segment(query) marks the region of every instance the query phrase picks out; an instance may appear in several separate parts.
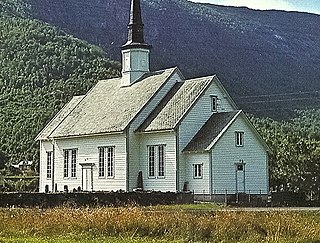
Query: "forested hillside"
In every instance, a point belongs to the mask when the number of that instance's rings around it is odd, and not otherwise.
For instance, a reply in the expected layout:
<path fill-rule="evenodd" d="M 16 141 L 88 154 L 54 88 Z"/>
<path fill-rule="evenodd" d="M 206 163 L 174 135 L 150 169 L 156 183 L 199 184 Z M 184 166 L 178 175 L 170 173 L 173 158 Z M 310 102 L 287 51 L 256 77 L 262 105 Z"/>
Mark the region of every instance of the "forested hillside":
<path fill-rule="evenodd" d="M 147 42 L 153 45 L 151 62 L 154 70 L 178 65 L 187 77 L 196 77 L 202 75 L 217 74 L 240 107 L 246 111 L 257 115 L 272 116 L 278 118 L 286 118 L 291 115 L 293 109 L 302 108 L 320 108 L 320 71 L 319 67 L 320 59 L 320 15 L 280 11 L 258 11 L 245 8 L 225 7 L 206 4 L 198 4 L 183 0 L 141 0 Z M 62 1 L 40 0 L 25 0 L 30 6 L 30 15 L 59 27 L 68 32 L 80 38 L 101 46 L 113 60 L 120 60 L 120 53 L 119 48 L 126 40 L 126 27 L 128 19 L 130 0 L 110 0 L 106 1 L 94 0 L 66 0 Z"/>
<path fill-rule="evenodd" d="M 269 158 L 270 168 L 270 185 L 273 187 L 277 187 L 278 190 L 293 191 L 301 191 L 317 193 L 320 197 L 320 126 L 320 109 L 315 110 L 302 111 L 298 111 L 295 118 L 285 121 L 280 122 L 269 119 L 263 119 L 253 118 L 252 120 L 263 137 L 270 147 L 271 151 Z"/>
<path fill-rule="evenodd" d="M 18 16 L 25 16 L 23 5 L 18 1 L 1 1 L 0 34 L 0 160 L 0 168 L 4 166 L 4 162 L 15 163 L 26 159 L 38 162 L 38 143 L 34 141 L 36 135 L 48 121 L 73 95 L 84 94 L 97 80 L 112 77 L 119 76 L 120 64 L 106 59 L 103 51 L 96 47 L 74 38 L 55 28 L 35 20 L 24 18 Z"/>

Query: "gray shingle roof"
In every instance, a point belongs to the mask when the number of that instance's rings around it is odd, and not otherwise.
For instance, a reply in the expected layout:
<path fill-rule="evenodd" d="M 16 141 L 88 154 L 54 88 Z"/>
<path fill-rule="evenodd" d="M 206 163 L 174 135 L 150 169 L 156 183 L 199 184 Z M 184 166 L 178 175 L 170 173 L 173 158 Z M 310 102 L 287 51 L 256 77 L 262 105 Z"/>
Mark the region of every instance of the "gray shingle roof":
<path fill-rule="evenodd" d="M 38 135 L 36 138 L 36 140 L 42 140 L 47 139 L 54 129 L 67 117 L 70 113 L 79 103 L 85 96 L 83 95 L 81 96 L 74 96 L 55 116 L 44 128 Z"/>
<path fill-rule="evenodd" d="M 55 128 L 51 130 L 50 134 L 47 133 L 46 135 L 53 138 L 91 135 L 104 133 L 119 132 L 125 130 L 132 120 L 143 108 L 175 71 L 175 68 L 149 73 L 133 84 L 129 86 L 121 87 L 121 78 L 112 79 L 99 81 L 86 95 L 77 105 L 62 121 L 58 120 L 53 120 L 52 123 L 55 124 Z"/>
<path fill-rule="evenodd" d="M 163 130 L 170 130 L 174 129 L 207 87 L 211 82 L 215 76 L 208 76 L 184 81 L 178 88 L 179 89 L 169 92 L 168 94 L 162 101 L 159 105 L 145 121 L 140 127 L 137 131 L 144 132 L 156 131 Z M 173 88 L 173 89 L 177 88 L 177 85 Z"/>
<path fill-rule="evenodd" d="M 183 152 L 192 152 L 203 151 L 208 150 L 210 145 L 211 145 L 219 139 L 219 138 L 232 122 L 241 112 L 242 111 L 234 111 L 230 112 L 214 113 L 203 126 L 189 143 L 183 150 Z"/>

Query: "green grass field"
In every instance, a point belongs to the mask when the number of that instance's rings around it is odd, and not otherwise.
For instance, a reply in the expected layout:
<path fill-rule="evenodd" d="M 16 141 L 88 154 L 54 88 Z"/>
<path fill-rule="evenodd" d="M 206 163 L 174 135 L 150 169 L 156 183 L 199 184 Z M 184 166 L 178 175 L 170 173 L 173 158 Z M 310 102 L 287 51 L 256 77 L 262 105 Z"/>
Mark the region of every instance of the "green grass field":
<path fill-rule="evenodd" d="M 203 204 L 199 205 L 169 206 L 110 208 L 105 207 L 97 208 L 76 208 L 64 207 L 48 209 L 0 209 L 0 242 L 104 242 L 191 242 L 281 242 L 285 243 L 296 242 L 315 243 L 320 241 L 320 212 L 289 212 L 283 211 L 261 212 L 229 211 L 224 208 L 211 204 Z"/>

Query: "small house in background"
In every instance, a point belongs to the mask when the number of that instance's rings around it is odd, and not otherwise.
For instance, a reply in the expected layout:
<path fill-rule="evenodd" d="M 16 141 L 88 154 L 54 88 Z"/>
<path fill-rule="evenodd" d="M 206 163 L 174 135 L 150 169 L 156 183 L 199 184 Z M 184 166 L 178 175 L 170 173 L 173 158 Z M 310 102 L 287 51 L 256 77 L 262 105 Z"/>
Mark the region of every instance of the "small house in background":
<path fill-rule="evenodd" d="M 79 188 L 84 191 L 131 191 L 138 189 L 171 192 L 191 191 L 198 197 L 219 201 L 235 195 L 252 194 L 266 197 L 268 192 L 268 147 L 244 113 L 236 105 L 216 75 L 186 80 L 177 67 L 154 71 L 149 70 L 149 55 L 151 47 L 144 40 L 143 27 L 139 0 L 132 0 L 128 29 L 128 40 L 122 47 L 122 77 L 100 81 L 85 95 L 75 97 L 58 112 L 37 137 L 40 142 L 40 191 L 63 191 L 67 188 L 71 190 Z"/>
<path fill-rule="evenodd" d="M 16 165 L 12 165 L 12 167 L 18 169 L 22 171 L 31 171 L 32 169 L 33 161 L 29 161 L 25 160 L 27 161 L 21 161 L 17 164 Z"/>

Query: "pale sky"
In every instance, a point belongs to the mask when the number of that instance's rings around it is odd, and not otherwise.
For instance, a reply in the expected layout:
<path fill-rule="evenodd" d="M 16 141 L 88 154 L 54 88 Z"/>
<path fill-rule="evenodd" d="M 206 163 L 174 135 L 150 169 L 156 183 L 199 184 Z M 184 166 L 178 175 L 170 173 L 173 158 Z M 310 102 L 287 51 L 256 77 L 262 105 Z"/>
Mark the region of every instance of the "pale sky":
<path fill-rule="evenodd" d="M 320 14 L 320 0 L 192 0 L 190 1 L 197 2 L 202 2 L 228 6 L 242 6 L 248 7 L 254 9 L 258 9 L 262 10 L 273 9 L 291 11 L 307 12 L 312 13 Z"/>

